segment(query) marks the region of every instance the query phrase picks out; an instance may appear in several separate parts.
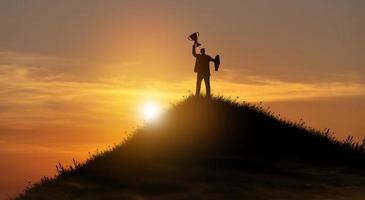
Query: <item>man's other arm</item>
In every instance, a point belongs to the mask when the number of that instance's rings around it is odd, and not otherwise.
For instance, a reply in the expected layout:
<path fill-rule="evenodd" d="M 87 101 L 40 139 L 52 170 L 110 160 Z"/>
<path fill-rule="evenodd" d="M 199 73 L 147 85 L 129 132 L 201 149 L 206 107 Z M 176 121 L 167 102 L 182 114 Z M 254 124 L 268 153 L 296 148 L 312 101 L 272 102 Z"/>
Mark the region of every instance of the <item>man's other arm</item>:
<path fill-rule="evenodd" d="M 208 61 L 215 62 L 215 59 L 210 56 L 209 55 L 210 60 Z"/>

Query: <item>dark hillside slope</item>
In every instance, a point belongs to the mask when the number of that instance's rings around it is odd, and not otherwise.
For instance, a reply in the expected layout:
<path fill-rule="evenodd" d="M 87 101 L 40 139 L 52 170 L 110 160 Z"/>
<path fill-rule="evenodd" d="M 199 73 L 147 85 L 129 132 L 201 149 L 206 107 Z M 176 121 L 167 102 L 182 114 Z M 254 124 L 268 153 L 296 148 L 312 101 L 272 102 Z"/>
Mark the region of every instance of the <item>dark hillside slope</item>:
<path fill-rule="evenodd" d="M 363 146 L 337 141 L 329 135 L 328 131 L 320 132 L 306 127 L 301 122 L 297 123 L 282 120 L 255 105 L 239 103 L 218 97 L 211 99 L 189 97 L 171 108 L 159 123 L 149 124 L 141 128 L 125 142 L 108 151 L 95 156 L 82 165 L 77 165 L 71 170 L 59 169 L 60 175 L 54 179 L 46 179 L 40 184 L 35 185 L 17 198 L 19 199 L 243 199 L 365 199 L 365 180 L 363 168 L 365 163 Z"/>

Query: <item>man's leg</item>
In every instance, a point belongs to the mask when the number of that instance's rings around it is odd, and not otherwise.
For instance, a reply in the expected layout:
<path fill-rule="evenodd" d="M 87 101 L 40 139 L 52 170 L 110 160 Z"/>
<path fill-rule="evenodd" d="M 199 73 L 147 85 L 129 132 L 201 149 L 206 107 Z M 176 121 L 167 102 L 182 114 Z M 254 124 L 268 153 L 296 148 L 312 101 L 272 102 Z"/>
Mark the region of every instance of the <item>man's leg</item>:
<path fill-rule="evenodd" d="M 198 96 L 200 95 L 200 91 L 202 79 L 203 77 L 201 75 L 197 74 L 196 87 L 196 91 L 195 95 Z"/>
<path fill-rule="evenodd" d="M 204 79 L 205 84 L 206 88 L 206 95 L 207 97 L 211 97 L 211 93 L 210 80 L 210 76 L 205 76 Z"/>

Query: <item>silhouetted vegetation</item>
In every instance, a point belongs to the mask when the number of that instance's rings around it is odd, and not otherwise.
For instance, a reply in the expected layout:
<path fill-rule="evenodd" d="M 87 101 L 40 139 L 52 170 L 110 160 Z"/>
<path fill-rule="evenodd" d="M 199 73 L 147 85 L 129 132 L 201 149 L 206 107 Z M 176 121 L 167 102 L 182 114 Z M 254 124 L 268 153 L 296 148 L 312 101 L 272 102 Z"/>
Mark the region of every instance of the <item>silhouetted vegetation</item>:
<path fill-rule="evenodd" d="M 146 124 L 120 144 L 93 155 L 83 164 L 73 159 L 73 166 L 64 167 L 60 163 L 56 167 L 58 175 L 53 178 L 44 178 L 38 183 L 29 188 L 16 199 L 136 199 L 140 198 L 157 199 L 189 199 L 193 198 L 224 199 L 269 199 L 273 198 L 304 199 L 321 196 L 333 199 L 341 193 L 336 189 L 352 186 L 340 191 L 357 199 L 365 185 L 363 170 L 365 162 L 365 141 L 361 144 L 353 142 L 352 137 L 342 141 L 337 140 L 329 130 L 316 130 L 306 125 L 304 121 L 293 122 L 285 119 L 258 104 L 252 104 L 222 97 L 207 98 L 191 96 L 172 106 L 159 122 Z"/>

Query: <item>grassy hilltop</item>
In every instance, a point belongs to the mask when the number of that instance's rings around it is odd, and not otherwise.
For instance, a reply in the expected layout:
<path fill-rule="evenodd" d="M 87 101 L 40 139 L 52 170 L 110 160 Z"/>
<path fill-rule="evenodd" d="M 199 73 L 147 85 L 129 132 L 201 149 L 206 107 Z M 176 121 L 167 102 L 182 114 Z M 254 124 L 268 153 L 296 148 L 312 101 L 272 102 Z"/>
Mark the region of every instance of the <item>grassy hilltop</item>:
<path fill-rule="evenodd" d="M 365 156 L 364 145 L 354 144 L 351 140 L 337 141 L 328 130 L 318 131 L 306 126 L 303 122 L 292 122 L 281 119 L 274 114 L 256 105 L 234 101 L 218 97 L 207 99 L 199 97 L 188 97 L 171 108 L 158 123 L 147 124 L 139 129 L 125 141 L 111 149 L 94 156 L 84 163 L 75 165 L 66 169 L 62 166 L 57 167 L 59 175 L 54 178 L 45 178 L 39 183 L 29 188 L 16 199 L 166 199 L 365 199 Z"/>

